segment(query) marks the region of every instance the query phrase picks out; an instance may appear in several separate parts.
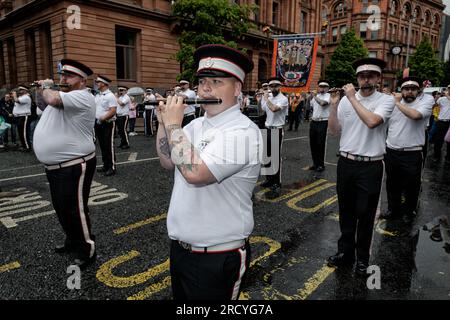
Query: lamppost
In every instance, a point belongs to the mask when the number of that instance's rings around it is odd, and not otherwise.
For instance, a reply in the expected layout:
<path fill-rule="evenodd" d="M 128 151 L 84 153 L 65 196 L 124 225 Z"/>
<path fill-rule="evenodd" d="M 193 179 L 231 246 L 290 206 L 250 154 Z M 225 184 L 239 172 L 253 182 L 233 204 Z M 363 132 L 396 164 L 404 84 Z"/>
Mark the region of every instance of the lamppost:
<path fill-rule="evenodd" d="M 412 15 L 409 18 L 408 34 L 407 45 L 406 60 L 406 64 L 405 68 L 408 68 L 409 58 L 410 45 L 411 31 L 412 23 L 415 22 L 416 16 L 416 11 L 414 11 Z"/>
<path fill-rule="evenodd" d="M 266 76 L 266 80 L 268 80 L 270 76 L 270 71 L 269 73 L 271 63 L 270 62 L 270 34 L 272 31 L 270 27 L 271 26 L 264 26 L 262 30 L 265 34 L 266 32 L 267 40 L 267 56 L 268 54 L 267 61 L 268 61 L 267 65 Z"/>

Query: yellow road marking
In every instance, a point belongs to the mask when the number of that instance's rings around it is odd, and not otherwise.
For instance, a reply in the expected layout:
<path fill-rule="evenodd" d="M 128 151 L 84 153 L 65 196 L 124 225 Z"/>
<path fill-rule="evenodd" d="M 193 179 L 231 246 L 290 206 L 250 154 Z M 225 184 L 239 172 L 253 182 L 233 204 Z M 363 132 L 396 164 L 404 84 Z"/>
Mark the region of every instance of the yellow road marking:
<path fill-rule="evenodd" d="M 304 300 L 308 298 L 327 278 L 330 274 L 334 272 L 335 268 L 330 268 L 325 264 L 322 268 L 317 271 L 314 275 L 305 282 L 304 287 L 298 290 L 297 294 L 291 295 L 285 294 L 276 289 L 271 286 L 263 289 L 263 295 L 265 300 L 275 300 L 279 299 L 292 300 Z"/>
<path fill-rule="evenodd" d="M 161 273 L 169 269 L 169 258 L 164 262 L 141 273 L 126 277 L 121 277 L 113 275 L 112 271 L 117 267 L 122 264 L 141 255 L 138 251 L 133 250 L 129 252 L 129 253 L 110 260 L 101 266 L 97 272 L 96 276 L 98 280 L 102 282 L 106 285 L 110 287 L 117 288 L 125 288 L 141 284 Z"/>
<path fill-rule="evenodd" d="M 142 221 L 140 221 L 124 227 L 122 227 L 113 231 L 116 234 L 122 234 L 149 224 L 159 221 L 163 219 L 167 218 L 167 213 L 165 213 L 160 215 L 152 217 Z"/>
<path fill-rule="evenodd" d="M 20 263 L 16 261 L 17 262 L 15 262 L 1 266 L 0 267 L 0 273 L 6 272 L 9 271 L 20 268 L 21 267 Z"/>
<path fill-rule="evenodd" d="M 330 198 L 316 206 L 312 208 L 302 208 L 298 206 L 297 207 L 297 203 L 325 189 L 335 186 L 335 183 L 327 183 L 325 184 L 320 186 L 291 199 L 287 202 L 287 206 L 288 206 L 293 209 L 298 211 L 311 213 L 315 212 L 321 208 L 329 205 L 337 201 L 337 195 L 334 196 Z"/>
<path fill-rule="evenodd" d="M 258 192 L 255 196 L 257 199 L 272 203 L 279 202 L 286 199 L 313 188 L 321 184 L 326 182 L 328 180 L 322 179 L 320 179 L 310 184 L 299 189 L 292 190 L 292 191 L 287 194 L 284 195 L 273 199 L 268 199 L 264 197 L 264 194 L 271 190 L 267 188 L 262 190 Z"/>
<path fill-rule="evenodd" d="M 143 300 L 164 289 L 170 286 L 171 284 L 171 278 L 172 277 L 168 276 L 161 281 L 155 284 L 153 284 L 145 289 L 139 292 L 134 295 L 127 298 L 127 300 Z"/>

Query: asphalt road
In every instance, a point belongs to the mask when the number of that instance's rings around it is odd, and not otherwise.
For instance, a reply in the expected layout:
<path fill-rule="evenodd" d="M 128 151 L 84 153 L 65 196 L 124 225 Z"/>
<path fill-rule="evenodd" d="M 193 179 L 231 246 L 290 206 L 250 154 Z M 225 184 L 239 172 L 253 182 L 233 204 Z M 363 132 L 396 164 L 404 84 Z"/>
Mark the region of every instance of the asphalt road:
<path fill-rule="evenodd" d="M 53 247 L 65 239 L 58 221 L 52 210 L 47 182 L 43 168 L 32 154 L 10 151 L 0 153 L 0 186 L 4 192 L 0 198 L 0 299 L 137 299 L 160 300 L 171 299 L 168 253 L 169 243 L 166 227 L 166 217 L 173 180 L 172 174 L 162 169 L 156 156 L 155 138 L 139 135 L 131 138 L 131 150 L 117 151 L 118 173 L 113 178 L 95 174 L 90 200 L 91 220 L 97 240 L 97 263 L 80 275 L 80 289 L 72 288 L 78 286 L 73 271 L 68 270 L 72 257 L 53 254 Z M 450 193 L 449 179 L 450 165 L 426 163 L 420 212 L 414 223 L 377 221 L 370 262 L 375 275 L 367 280 L 354 276 L 353 272 L 342 272 L 326 266 L 325 259 L 336 252 L 339 234 L 337 200 L 335 187 L 338 141 L 329 136 L 326 156 L 327 168 L 320 174 L 304 170 L 311 163 L 308 134 L 309 123 L 303 123 L 299 132 L 287 132 L 283 148 L 283 188 L 281 197 L 273 199 L 268 191 L 256 186 L 254 207 L 255 227 L 252 237 L 252 265 L 241 299 L 257 300 L 290 299 L 330 300 L 339 299 L 450 299 L 450 255 L 443 249 L 444 243 L 430 240 L 430 232 L 421 227 L 442 215 L 449 215 Z M 382 191 L 381 210 L 386 210 L 386 193 Z"/>

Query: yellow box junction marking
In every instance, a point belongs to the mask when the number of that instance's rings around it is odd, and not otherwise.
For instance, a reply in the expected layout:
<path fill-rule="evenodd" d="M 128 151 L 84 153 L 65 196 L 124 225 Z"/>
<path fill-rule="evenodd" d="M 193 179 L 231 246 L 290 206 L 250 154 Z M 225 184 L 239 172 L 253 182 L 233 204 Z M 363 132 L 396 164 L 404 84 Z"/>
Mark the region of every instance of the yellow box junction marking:
<path fill-rule="evenodd" d="M 268 188 L 262 190 L 255 194 L 255 197 L 260 200 L 273 203 L 279 202 L 286 199 L 294 196 L 302 192 L 306 191 L 315 187 L 323 183 L 327 182 L 327 180 L 321 179 L 318 180 L 310 184 L 299 189 L 292 190 L 292 191 L 286 194 L 276 198 L 272 199 L 268 199 L 264 197 L 265 194 L 271 190 Z"/>
<path fill-rule="evenodd" d="M 330 268 L 325 264 L 322 268 L 318 270 L 315 274 L 306 281 L 303 288 L 299 289 L 296 294 L 290 295 L 282 293 L 278 290 L 270 286 L 263 289 L 263 295 L 265 300 L 277 300 L 281 299 L 290 300 L 305 300 L 327 279 L 330 274 L 334 272 L 335 268 Z"/>
<path fill-rule="evenodd" d="M 17 269 L 21 267 L 20 263 L 16 261 L 16 262 L 11 263 L 1 266 L 0 267 L 0 273 L 7 272 L 12 270 Z"/>
<path fill-rule="evenodd" d="M 102 265 L 97 272 L 96 276 L 99 281 L 112 288 L 126 288 L 141 284 L 165 272 L 169 271 L 169 259 L 163 263 L 151 268 L 144 272 L 126 277 L 121 277 L 113 275 L 113 270 L 118 267 L 118 266 L 131 261 L 141 254 L 137 251 L 133 250 L 126 254 L 112 259 Z M 141 291 L 127 298 L 130 300 L 143 300 L 170 286 L 170 276 L 163 278 L 163 280 L 153 284 Z M 253 260 L 250 265 L 252 266 L 267 258 L 281 248 L 281 244 L 269 238 L 256 236 L 250 238 L 250 243 L 263 243 L 269 245 L 269 250 L 262 255 Z"/>
<path fill-rule="evenodd" d="M 309 213 L 313 213 L 324 207 L 328 206 L 337 201 L 337 194 L 319 204 L 311 208 L 303 208 L 298 206 L 297 203 L 322 191 L 333 186 L 335 186 L 335 183 L 326 183 L 322 185 L 291 199 L 287 202 L 287 206 L 297 211 Z"/>
<path fill-rule="evenodd" d="M 113 231 L 116 234 L 122 234 L 144 226 L 164 219 L 167 218 L 167 213 L 163 213 L 163 214 L 149 218 L 145 220 L 140 221 L 124 227 L 122 227 Z"/>

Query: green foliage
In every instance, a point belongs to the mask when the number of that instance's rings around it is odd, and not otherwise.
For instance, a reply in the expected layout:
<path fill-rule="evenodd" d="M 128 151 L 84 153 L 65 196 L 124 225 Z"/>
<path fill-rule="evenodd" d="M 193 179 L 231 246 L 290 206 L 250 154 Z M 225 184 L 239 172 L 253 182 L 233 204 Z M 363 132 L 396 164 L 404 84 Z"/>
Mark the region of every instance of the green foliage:
<path fill-rule="evenodd" d="M 418 77 L 424 80 L 430 80 L 433 86 L 439 86 L 444 77 L 443 66 L 441 61 L 437 58 L 434 50 L 428 37 L 425 36 L 417 48 L 415 52 L 411 57 L 409 63 L 410 70 L 410 74 Z"/>
<path fill-rule="evenodd" d="M 173 10 L 172 14 L 180 19 L 181 26 L 183 31 L 178 39 L 180 49 L 176 55 L 176 59 L 180 62 L 182 71 L 177 80 L 182 78 L 194 81 L 195 68 L 193 58 L 193 54 L 196 48 L 205 44 L 224 44 L 237 49 L 237 43 L 232 40 L 237 40 L 240 36 L 248 31 L 252 26 L 248 18 L 251 11 L 257 10 L 256 6 L 248 6 L 232 4 L 227 0 L 176 0 L 173 5 Z"/>
<path fill-rule="evenodd" d="M 344 34 L 340 42 L 332 56 L 329 64 L 326 68 L 325 73 L 326 78 L 332 87 L 341 87 L 348 83 L 352 83 L 356 84 L 356 80 L 355 71 L 351 65 L 354 61 L 368 56 L 368 51 L 361 38 L 358 38 L 353 28 Z"/>

